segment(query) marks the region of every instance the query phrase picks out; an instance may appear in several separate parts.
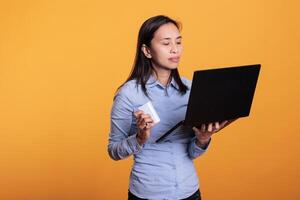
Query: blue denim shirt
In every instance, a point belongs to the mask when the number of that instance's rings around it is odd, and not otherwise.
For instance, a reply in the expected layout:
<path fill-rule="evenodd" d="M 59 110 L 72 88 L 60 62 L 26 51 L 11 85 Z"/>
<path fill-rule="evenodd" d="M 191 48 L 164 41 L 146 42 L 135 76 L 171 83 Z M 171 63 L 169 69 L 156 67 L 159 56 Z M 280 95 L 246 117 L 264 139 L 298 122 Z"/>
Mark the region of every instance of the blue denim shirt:
<path fill-rule="evenodd" d="M 135 80 L 130 81 L 123 85 L 115 96 L 111 112 L 111 125 L 109 138 L 108 151 L 111 158 L 115 160 L 120 160 L 132 155 L 134 156 L 134 163 L 131 171 L 129 189 L 133 194 L 141 198 L 160 200 L 161 199 L 181 199 L 186 198 L 196 192 L 199 187 L 198 176 L 192 160 L 204 153 L 207 149 L 202 149 L 195 144 L 196 139 L 193 130 L 182 126 L 178 128 L 161 143 L 155 143 L 155 140 L 179 122 L 184 120 L 192 81 L 182 78 L 183 83 L 190 89 L 183 95 L 179 93 L 179 89 L 174 79 L 166 86 L 161 85 L 153 76 L 148 80 L 146 86 L 150 99 L 143 93 L 140 85 L 137 86 Z M 134 114 L 138 107 L 148 102 L 152 102 L 153 106 L 160 118 L 160 122 L 151 129 L 151 135 L 145 144 L 139 145 L 136 138 L 137 131 L 136 120 Z"/>

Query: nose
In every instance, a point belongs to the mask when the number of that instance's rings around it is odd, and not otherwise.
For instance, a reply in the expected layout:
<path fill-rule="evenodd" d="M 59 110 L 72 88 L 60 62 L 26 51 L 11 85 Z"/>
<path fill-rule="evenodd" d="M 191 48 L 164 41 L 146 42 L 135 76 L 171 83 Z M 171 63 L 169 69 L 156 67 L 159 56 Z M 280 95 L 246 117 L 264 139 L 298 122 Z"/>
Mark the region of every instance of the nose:
<path fill-rule="evenodd" d="M 170 53 L 177 53 L 178 52 L 178 48 L 176 44 L 172 44 L 171 46 Z"/>

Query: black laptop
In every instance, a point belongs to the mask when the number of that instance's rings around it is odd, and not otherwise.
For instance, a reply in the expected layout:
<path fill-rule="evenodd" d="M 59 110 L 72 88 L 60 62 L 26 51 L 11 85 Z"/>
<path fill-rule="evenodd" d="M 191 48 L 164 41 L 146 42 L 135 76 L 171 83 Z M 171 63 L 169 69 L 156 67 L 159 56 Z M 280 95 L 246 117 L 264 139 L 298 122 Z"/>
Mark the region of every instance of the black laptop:
<path fill-rule="evenodd" d="M 261 64 L 249 65 L 229 67 L 195 71 L 194 73 L 190 95 L 186 113 L 185 120 L 178 123 L 172 128 L 155 141 L 160 142 L 177 128 L 182 125 L 189 126 L 199 126 L 202 124 L 207 124 L 213 122 L 221 122 L 226 120 L 230 120 L 242 117 L 246 117 L 249 116 L 252 103 L 261 66 Z"/>

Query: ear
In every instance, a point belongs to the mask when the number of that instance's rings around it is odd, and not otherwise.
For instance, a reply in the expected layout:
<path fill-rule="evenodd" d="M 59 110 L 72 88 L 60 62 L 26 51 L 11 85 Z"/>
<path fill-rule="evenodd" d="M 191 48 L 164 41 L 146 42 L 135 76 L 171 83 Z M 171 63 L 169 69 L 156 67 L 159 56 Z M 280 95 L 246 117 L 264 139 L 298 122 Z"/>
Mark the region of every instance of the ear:
<path fill-rule="evenodd" d="M 152 58 L 150 49 L 151 48 L 147 47 L 144 43 L 141 48 L 142 51 L 146 57 L 150 59 L 151 58 Z"/>

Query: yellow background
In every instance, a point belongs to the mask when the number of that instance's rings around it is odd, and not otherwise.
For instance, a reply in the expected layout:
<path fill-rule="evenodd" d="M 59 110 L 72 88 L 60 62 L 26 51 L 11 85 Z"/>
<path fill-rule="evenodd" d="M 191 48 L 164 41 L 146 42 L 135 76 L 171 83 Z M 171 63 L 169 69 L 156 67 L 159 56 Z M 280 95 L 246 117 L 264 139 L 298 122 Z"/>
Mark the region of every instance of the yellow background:
<path fill-rule="evenodd" d="M 193 70 L 235 65 L 262 63 L 262 68 L 250 116 L 239 120 L 214 137 L 210 150 L 203 156 L 195 160 L 201 183 L 201 191 L 204 199 L 211 200 L 231 199 L 230 200 L 300 199 L 299 124 L 300 82 L 299 72 L 300 22 L 300 3 L 296 0 L 248 0 L 172 1 L 156 0 L 148 1 L 140 0 L 118 1 L 83 0 L 79 1 L 63 0 L 53 0 L 45 1 L 37 0 L 17 1 L 12 0 L 0 2 L 0 196 L 0 200 L 67 200 L 126 199 L 129 175 L 132 159 L 115 162 L 108 157 L 107 151 L 110 111 L 115 90 L 128 77 L 134 57 L 138 30 L 143 21 L 152 16 L 159 14 L 165 14 L 182 22 L 184 26 L 182 32 L 185 49 L 180 65 L 180 71 L 182 75 L 191 79 Z"/>

